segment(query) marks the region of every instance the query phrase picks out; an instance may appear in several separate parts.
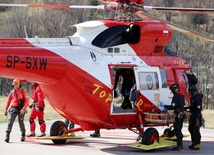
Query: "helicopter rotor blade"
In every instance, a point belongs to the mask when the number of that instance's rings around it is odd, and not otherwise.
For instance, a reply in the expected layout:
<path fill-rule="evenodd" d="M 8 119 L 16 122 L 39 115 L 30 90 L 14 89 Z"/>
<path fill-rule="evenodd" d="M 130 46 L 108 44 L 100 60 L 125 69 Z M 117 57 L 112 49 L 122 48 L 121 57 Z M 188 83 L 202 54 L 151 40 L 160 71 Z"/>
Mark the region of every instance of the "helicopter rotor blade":
<path fill-rule="evenodd" d="M 95 6 L 79 5 L 60 5 L 44 4 L 0 4 L 0 6 L 13 7 L 30 7 L 45 8 L 75 8 L 79 9 L 83 8 L 90 9 L 105 9 L 109 7 L 108 5 L 99 5 Z"/>
<path fill-rule="evenodd" d="M 170 22 L 169 22 L 162 20 L 159 19 L 153 16 L 141 11 L 137 11 L 139 12 L 134 13 L 138 16 L 146 20 L 157 20 L 165 23 L 173 30 L 177 30 L 175 31 L 181 32 L 188 35 L 198 38 L 202 39 L 207 41 L 214 42 L 214 38 L 209 37 L 200 33 L 189 30 L 183 27 L 177 25 Z"/>
<path fill-rule="evenodd" d="M 212 8 L 187 8 L 171 7 L 163 7 L 147 6 L 143 6 L 143 10 L 146 11 L 151 11 L 166 12 L 176 12 L 191 13 L 198 13 L 202 14 L 203 13 L 212 14 L 214 13 L 214 9 Z"/>

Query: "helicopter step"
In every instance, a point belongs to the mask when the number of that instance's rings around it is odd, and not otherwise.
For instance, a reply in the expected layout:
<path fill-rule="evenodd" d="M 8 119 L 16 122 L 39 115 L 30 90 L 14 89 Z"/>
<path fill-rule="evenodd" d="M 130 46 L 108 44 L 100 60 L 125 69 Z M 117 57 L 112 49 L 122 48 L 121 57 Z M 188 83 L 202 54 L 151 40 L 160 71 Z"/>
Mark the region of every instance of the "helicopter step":
<path fill-rule="evenodd" d="M 152 150 L 166 147 L 175 146 L 176 144 L 176 142 L 175 141 L 167 140 L 161 138 L 158 143 L 156 140 L 154 143 L 149 145 L 145 145 L 139 142 L 134 143 L 126 146 L 130 147 L 140 149 L 148 151 L 148 150 Z"/>
<path fill-rule="evenodd" d="M 86 138 L 82 136 L 77 136 L 74 134 L 70 134 L 72 135 L 68 135 L 56 136 L 48 136 L 40 137 L 36 137 L 33 139 L 40 140 L 60 140 L 75 139 L 82 139 Z"/>

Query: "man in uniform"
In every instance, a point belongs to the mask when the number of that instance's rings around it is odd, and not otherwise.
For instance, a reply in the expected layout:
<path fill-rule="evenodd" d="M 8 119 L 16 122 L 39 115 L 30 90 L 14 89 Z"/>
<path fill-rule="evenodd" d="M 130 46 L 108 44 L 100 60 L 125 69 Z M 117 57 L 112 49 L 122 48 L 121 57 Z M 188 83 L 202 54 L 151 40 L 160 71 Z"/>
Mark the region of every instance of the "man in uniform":
<path fill-rule="evenodd" d="M 21 141 L 25 141 L 25 130 L 26 132 L 24 121 L 25 112 L 28 106 L 28 102 L 29 102 L 27 91 L 21 88 L 20 80 L 16 79 L 14 79 L 12 84 L 13 88 L 8 97 L 7 102 L 5 109 L 5 116 L 9 115 L 8 116 L 8 125 L 6 131 L 6 135 L 5 142 L 9 143 L 10 137 L 10 132 L 11 134 L 13 124 L 17 116 L 18 116 L 18 122 L 20 127 L 21 133 Z M 9 105 L 10 107 L 10 108 L 8 112 Z"/>
<path fill-rule="evenodd" d="M 202 118 L 202 112 L 201 114 L 202 108 L 202 101 L 203 95 L 199 93 L 198 94 L 198 90 L 196 86 L 191 86 L 189 90 L 191 95 L 191 106 L 189 107 L 191 114 L 189 122 L 189 126 L 188 129 L 191 135 L 191 138 L 192 144 L 188 147 L 192 150 L 200 150 L 200 145 L 201 139 L 200 128 L 202 124 L 201 120 Z"/>
<path fill-rule="evenodd" d="M 36 124 L 34 120 L 38 117 L 38 119 L 40 127 L 41 134 L 37 137 L 41 137 L 46 136 L 46 124 L 44 120 L 44 110 L 45 106 L 44 99 L 44 95 L 38 83 L 32 83 L 33 88 L 32 91 L 32 99 L 34 100 L 32 104 L 28 106 L 31 108 L 30 119 L 29 117 L 30 126 L 30 130 L 32 132 L 28 135 L 26 136 L 31 137 L 35 137 L 36 135 L 35 131 L 36 127 Z"/>
<path fill-rule="evenodd" d="M 185 101 L 184 96 L 178 93 L 178 92 L 180 89 L 179 85 L 177 84 L 173 84 L 170 88 L 170 89 L 174 95 L 171 102 L 171 105 L 165 105 L 161 101 L 160 106 L 165 108 L 169 110 L 174 110 L 175 120 L 173 126 L 174 126 L 174 130 L 177 140 L 177 146 L 173 148 L 173 150 L 178 151 L 183 151 L 183 143 L 182 141 L 183 137 L 182 130 L 181 132 L 183 125 L 183 118 Z"/>

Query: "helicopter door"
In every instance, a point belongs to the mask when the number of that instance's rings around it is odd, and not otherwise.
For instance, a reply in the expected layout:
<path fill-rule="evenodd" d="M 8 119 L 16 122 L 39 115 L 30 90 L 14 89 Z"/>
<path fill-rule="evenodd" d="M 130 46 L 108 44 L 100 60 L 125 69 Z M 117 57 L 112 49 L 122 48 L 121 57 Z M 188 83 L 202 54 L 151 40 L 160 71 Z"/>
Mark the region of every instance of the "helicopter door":
<path fill-rule="evenodd" d="M 131 113 L 136 113 L 135 110 L 133 103 L 134 102 L 130 99 L 131 91 L 135 85 L 135 80 L 133 68 L 131 65 L 130 67 L 124 66 L 120 66 L 122 67 L 117 66 L 112 68 L 112 79 L 114 88 L 112 92 L 112 98 L 113 98 L 111 106 L 111 113 L 114 114 L 119 114 L 126 113 L 124 114 Z"/>
<path fill-rule="evenodd" d="M 136 84 L 137 95 L 136 96 L 136 111 L 148 111 L 148 110 L 156 108 L 157 105 L 159 101 L 169 104 L 167 99 L 171 96 L 169 89 L 163 85 L 162 84 L 162 79 L 161 81 L 162 75 L 160 75 L 160 69 L 157 67 L 134 67 L 135 78 Z"/>

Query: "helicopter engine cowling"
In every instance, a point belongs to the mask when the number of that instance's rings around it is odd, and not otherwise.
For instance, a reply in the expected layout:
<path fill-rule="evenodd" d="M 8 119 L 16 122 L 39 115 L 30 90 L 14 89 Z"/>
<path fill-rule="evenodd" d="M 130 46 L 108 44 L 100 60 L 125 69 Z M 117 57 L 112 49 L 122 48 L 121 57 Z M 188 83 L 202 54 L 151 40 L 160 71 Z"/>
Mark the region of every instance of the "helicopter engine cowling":
<path fill-rule="evenodd" d="M 172 35 L 172 31 L 171 28 L 164 23 L 157 21 L 135 21 L 134 24 L 136 24 L 140 26 L 141 28 L 141 36 L 140 40 L 138 44 L 130 44 L 130 45 L 138 55 L 143 56 L 149 55 L 158 56 L 163 56 L 164 54 L 164 48 L 171 40 Z"/>

